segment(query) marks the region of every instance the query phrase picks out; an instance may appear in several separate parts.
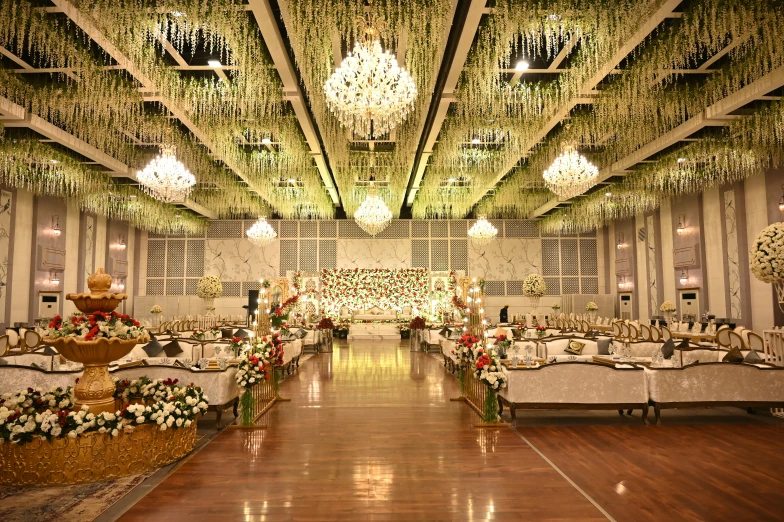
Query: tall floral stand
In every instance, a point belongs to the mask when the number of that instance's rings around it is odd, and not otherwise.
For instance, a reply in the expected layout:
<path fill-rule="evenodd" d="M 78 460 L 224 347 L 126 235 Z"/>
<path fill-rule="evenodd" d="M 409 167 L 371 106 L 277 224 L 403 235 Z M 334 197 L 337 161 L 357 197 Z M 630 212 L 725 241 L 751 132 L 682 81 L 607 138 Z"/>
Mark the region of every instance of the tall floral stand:
<path fill-rule="evenodd" d="M 214 303 L 215 299 L 213 298 L 203 298 L 203 299 L 205 303 L 206 315 L 209 316 L 213 316 L 213 311 L 215 310 L 215 306 Z"/>
<path fill-rule="evenodd" d="M 410 338 L 409 336 L 410 344 L 410 352 L 416 352 L 421 350 L 422 343 L 424 339 L 423 330 L 419 329 L 412 329 L 410 332 Z"/>
<path fill-rule="evenodd" d="M 784 311 L 784 280 L 776 280 L 773 284 L 776 294 L 779 307 L 783 313 Z"/>

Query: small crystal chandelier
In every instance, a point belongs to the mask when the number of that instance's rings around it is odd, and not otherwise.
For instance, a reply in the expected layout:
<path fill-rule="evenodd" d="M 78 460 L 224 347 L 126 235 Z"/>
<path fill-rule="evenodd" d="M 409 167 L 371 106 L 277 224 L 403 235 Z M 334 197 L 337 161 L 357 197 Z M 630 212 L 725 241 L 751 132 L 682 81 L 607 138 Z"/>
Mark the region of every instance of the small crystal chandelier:
<path fill-rule="evenodd" d="M 271 244 L 277 236 L 277 234 L 271 225 L 267 221 L 265 217 L 259 217 L 259 218 L 246 233 L 250 241 L 255 245 L 261 247 Z"/>
<path fill-rule="evenodd" d="M 376 193 L 376 189 L 372 182 L 368 194 L 354 215 L 355 222 L 366 232 L 374 237 L 383 230 L 391 223 L 392 217 L 392 213 L 382 199 Z"/>
<path fill-rule="evenodd" d="M 175 156 L 176 146 L 162 146 L 160 155 L 156 157 L 142 170 L 137 172 L 137 178 L 145 192 L 155 198 L 168 203 L 185 200 L 188 196 L 196 183 L 195 178 Z"/>
<path fill-rule="evenodd" d="M 546 187 L 563 199 L 568 199 L 581 194 L 597 183 L 599 171 L 594 165 L 583 156 L 579 154 L 573 145 L 566 144 L 561 155 L 556 158 L 551 166 L 545 170 L 543 175 Z"/>
<path fill-rule="evenodd" d="M 486 218 L 484 215 L 480 215 L 478 219 L 468 231 L 468 236 L 476 243 L 480 245 L 484 245 L 495 239 L 497 237 L 498 231 Z"/>
<path fill-rule="evenodd" d="M 399 66 L 395 56 L 381 48 L 375 15 L 369 11 L 360 21 L 364 35 L 364 41 L 356 41 L 353 53 L 349 53 L 340 66 L 324 84 L 327 105 L 341 123 L 363 138 L 379 137 L 389 132 L 404 120 L 412 109 L 417 93 L 415 82 L 404 68 Z"/>

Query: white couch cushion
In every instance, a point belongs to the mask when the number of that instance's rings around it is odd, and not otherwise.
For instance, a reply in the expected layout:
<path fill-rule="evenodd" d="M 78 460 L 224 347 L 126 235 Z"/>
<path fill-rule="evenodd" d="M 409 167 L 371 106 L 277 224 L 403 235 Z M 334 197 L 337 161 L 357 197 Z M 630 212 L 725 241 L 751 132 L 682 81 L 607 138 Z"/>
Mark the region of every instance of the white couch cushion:
<path fill-rule="evenodd" d="M 651 399 L 661 403 L 687 402 L 784 402 L 784 368 L 743 364 L 719 363 L 703 363 L 682 368 L 651 368 L 645 370 Z"/>

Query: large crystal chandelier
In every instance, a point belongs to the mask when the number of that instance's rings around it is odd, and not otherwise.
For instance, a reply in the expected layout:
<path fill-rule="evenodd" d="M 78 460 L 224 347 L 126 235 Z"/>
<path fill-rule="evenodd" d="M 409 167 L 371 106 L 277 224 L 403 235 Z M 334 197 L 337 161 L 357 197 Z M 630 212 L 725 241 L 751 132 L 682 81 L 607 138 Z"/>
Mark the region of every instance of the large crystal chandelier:
<path fill-rule="evenodd" d="M 259 218 L 246 233 L 250 241 L 254 244 L 261 247 L 271 244 L 277 236 L 277 234 L 273 228 L 264 217 L 259 217 Z"/>
<path fill-rule="evenodd" d="M 478 219 L 468 231 L 468 235 L 471 239 L 473 241 L 478 244 L 483 245 L 488 243 L 496 238 L 498 231 L 483 215 L 480 215 Z"/>
<path fill-rule="evenodd" d="M 566 144 L 562 153 L 556 158 L 551 166 L 544 171 L 543 175 L 546 187 L 563 199 L 568 199 L 581 194 L 596 184 L 599 171 L 594 165 L 583 156 L 579 154 L 573 145 Z"/>
<path fill-rule="evenodd" d="M 176 146 L 162 146 L 160 155 L 156 157 L 142 170 L 137 172 L 137 179 L 145 192 L 149 193 L 152 197 L 168 203 L 183 201 L 188 197 L 196 182 L 195 178 L 175 156 Z"/>
<path fill-rule="evenodd" d="M 362 20 L 364 40 L 356 42 L 353 53 L 349 53 L 340 66 L 327 81 L 324 86 L 327 105 L 341 123 L 363 138 L 379 137 L 387 133 L 404 120 L 413 107 L 413 103 L 417 95 L 415 82 L 404 68 L 400 67 L 394 55 L 382 50 L 374 16 L 369 10 Z"/>
<path fill-rule="evenodd" d="M 371 184 L 370 189 L 366 198 L 354 214 L 354 218 L 357 224 L 366 232 L 374 237 L 383 230 L 391 223 L 392 217 L 392 213 L 382 199 L 376 193 L 375 186 Z"/>

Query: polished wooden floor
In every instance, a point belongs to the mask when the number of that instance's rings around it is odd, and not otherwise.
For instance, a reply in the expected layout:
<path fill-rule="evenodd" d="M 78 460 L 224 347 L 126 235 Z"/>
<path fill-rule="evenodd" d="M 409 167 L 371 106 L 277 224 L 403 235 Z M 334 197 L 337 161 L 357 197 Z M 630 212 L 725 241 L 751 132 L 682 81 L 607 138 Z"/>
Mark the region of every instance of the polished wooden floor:
<path fill-rule="evenodd" d="M 267 416 L 268 430 L 226 430 L 135 505 L 121 519 L 129 521 L 270 520 L 611 520 L 781 520 L 784 515 L 784 458 L 780 449 L 784 433 L 779 425 L 750 420 L 745 424 L 647 427 L 632 419 L 620 420 L 625 425 L 540 427 L 481 430 L 470 427 L 476 416 L 463 404 L 447 400 L 459 393 L 457 384 L 437 359 L 392 343 L 361 341 L 312 358 L 282 384 L 281 394 L 293 400 L 277 405 Z"/>

